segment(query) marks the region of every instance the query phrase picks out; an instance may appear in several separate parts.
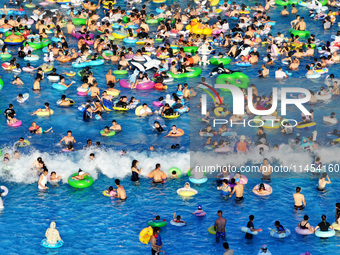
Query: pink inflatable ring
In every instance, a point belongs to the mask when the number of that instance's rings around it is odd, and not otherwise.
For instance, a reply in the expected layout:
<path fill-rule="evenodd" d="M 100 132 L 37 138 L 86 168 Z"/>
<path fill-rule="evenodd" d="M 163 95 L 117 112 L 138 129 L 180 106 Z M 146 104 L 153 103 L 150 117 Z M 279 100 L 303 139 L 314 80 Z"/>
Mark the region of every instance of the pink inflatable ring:
<path fill-rule="evenodd" d="M 148 81 L 137 84 L 136 89 L 141 90 L 146 90 L 153 89 L 155 85 L 155 84 L 152 80 Z M 131 85 L 127 80 L 123 79 L 119 81 L 120 86 L 123 88 L 131 88 Z"/>
<path fill-rule="evenodd" d="M 264 192 L 259 193 L 258 191 L 259 189 L 260 184 L 258 184 L 253 188 L 252 192 L 253 190 L 253 193 L 259 196 L 267 196 L 271 194 L 272 194 L 272 187 L 270 185 L 266 184 L 264 184 L 266 191 Z"/>
<path fill-rule="evenodd" d="M 18 121 L 15 123 L 11 125 L 10 126 L 8 122 L 7 124 L 8 126 L 13 127 L 18 127 L 22 125 L 22 121 L 18 120 L 20 121 Z"/>

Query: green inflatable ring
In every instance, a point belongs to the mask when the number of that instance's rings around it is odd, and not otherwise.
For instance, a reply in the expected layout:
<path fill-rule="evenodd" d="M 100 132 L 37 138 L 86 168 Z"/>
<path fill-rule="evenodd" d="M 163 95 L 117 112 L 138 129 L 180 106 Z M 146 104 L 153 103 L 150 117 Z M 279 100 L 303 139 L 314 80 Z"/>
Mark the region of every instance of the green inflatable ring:
<path fill-rule="evenodd" d="M 156 19 L 147 19 L 145 22 L 148 24 L 158 24 L 159 21 Z"/>
<path fill-rule="evenodd" d="M 33 42 L 27 42 L 29 46 L 35 50 L 37 50 L 43 48 L 41 43 Z"/>
<path fill-rule="evenodd" d="M 279 0 L 275 0 L 275 4 L 278 5 L 282 6 L 286 6 L 290 3 L 285 1 Z"/>
<path fill-rule="evenodd" d="M 35 8 L 37 6 L 33 4 L 25 4 L 25 7 L 30 8 Z"/>
<path fill-rule="evenodd" d="M 197 46 L 186 46 L 188 47 L 183 47 L 184 52 L 194 53 L 197 52 L 198 48 Z"/>
<path fill-rule="evenodd" d="M 122 19 L 123 22 L 126 23 L 130 22 L 130 19 L 126 16 L 125 15 Z"/>
<path fill-rule="evenodd" d="M 230 84 L 236 86 L 240 88 L 244 88 L 244 89 L 248 88 L 249 84 L 250 84 L 250 80 L 248 76 L 240 72 L 235 72 L 231 74 L 220 74 L 216 79 L 216 84 Z M 230 92 L 230 90 L 226 89 L 220 89 L 223 91 Z"/>
<path fill-rule="evenodd" d="M 152 227 L 163 227 L 167 225 L 167 224 L 166 220 L 158 220 L 160 221 L 154 220 L 150 220 L 149 222 L 148 220 L 148 225 Z"/>
<path fill-rule="evenodd" d="M 222 63 L 224 65 L 228 65 L 231 61 L 231 59 L 229 57 L 225 58 L 217 58 L 213 57 L 211 58 L 210 59 L 210 63 L 214 65 L 218 65 Z"/>
<path fill-rule="evenodd" d="M 321 6 L 326 6 L 327 4 L 327 0 L 324 0 L 322 1 L 319 2 L 323 5 Z"/>
<path fill-rule="evenodd" d="M 12 34 L 12 31 L 6 31 L 4 34 L 5 37 L 7 37 Z M 23 35 L 18 32 L 13 33 L 16 35 L 22 36 Z"/>
<path fill-rule="evenodd" d="M 12 57 L 12 55 L 10 54 L 0 54 L 0 58 L 3 59 L 7 59 Z"/>
<path fill-rule="evenodd" d="M 4 84 L 4 83 L 2 79 L 0 79 L 0 90 L 3 88 Z"/>
<path fill-rule="evenodd" d="M 72 19 L 73 24 L 76 25 L 86 25 L 87 21 L 86 19 L 80 18 L 76 18 Z"/>
<path fill-rule="evenodd" d="M 291 29 L 288 30 L 289 33 L 295 36 L 298 35 L 298 36 L 303 38 L 304 37 L 308 37 L 310 36 L 310 32 L 306 30 L 305 31 L 295 30 L 291 28 Z"/>
<path fill-rule="evenodd" d="M 88 175 L 84 176 L 84 179 L 82 180 L 75 180 L 71 178 L 78 175 L 78 173 L 73 173 L 68 179 L 68 184 L 73 187 L 76 188 L 85 188 L 89 187 L 93 184 L 94 180 L 92 176 Z"/>
<path fill-rule="evenodd" d="M 110 133 L 106 135 L 105 136 L 110 137 L 115 135 L 115 131 L 110 131 Z M 105 132 L 106 131 L 102 130 L 101 129 L 100 134 L 104 136 L 105 133 Z"/>
<path fill-rule="evenodd" d="M 180 169 L 176 167 L 173 167 L 168 170 L 169 176 L 171 176 L 173 171 L 174 171 L 178 174 L 177 175 L 179 179 L 182 175 L 182 173 Z"/>
<path fill-rule="evenodd" d="M 114 69 L 113 74 L 120 75 L 124 75 L 128 74 L 128 71 L 126 70 L 115 70 Z"/>
<path fill-rule="evenodd" d="M 295 5 L 298 4 L 299 0 L 289 0 L 289 3 L 290 5 L 295 4 Z"/>
<path fill-rule="evenodd" d="M 50 43 L 51 45 L 51 43 L 50 39 L 46 39 L 48 38 L 44 39 L 43 39 L 41 43 L 42 47 L 42 48 L 47 47 Z"/>
<path fill-rule="evenodd" d="M 160 43 L 164 41 L 163 40 L 162 38 L 156 38 L 155 41 L 156 42 Z"/>
<path fill-rule="evenodd" d="M 316 48 L 316 44 L 310 44 L 312 49 L 315 49 Z M 307 48 L 308 48 L 308 44 L 305 44 L 304 47 Z"/>
<path fill-rule="evenodd" d="M 107 36 L 110 41 L 114 41 L 115 39 L 115 37 L 113 36 Z M 104 39 L 105 37 L 106 36 L 101 36 L 101 39 Z"/>
<path fill-rule="evenodd" d="M 194 69 L 194 71 L 186 73 L 174 74 L 170 72 L 168 73 L 174 78 L 179 78 L 194 77 L 199 76 L 201 73 L 201 69 L 197 67 L 194 67 L 190 69 Z"/>

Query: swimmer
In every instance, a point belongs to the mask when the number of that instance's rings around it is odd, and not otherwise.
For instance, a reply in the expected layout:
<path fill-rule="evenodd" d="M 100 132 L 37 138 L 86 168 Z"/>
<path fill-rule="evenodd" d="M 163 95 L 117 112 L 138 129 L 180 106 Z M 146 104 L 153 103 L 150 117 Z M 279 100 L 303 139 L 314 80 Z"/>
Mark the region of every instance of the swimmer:
<path fill-rule="evenodd" d="M 14 142 L 14 147 L 25 147 L 30 145 L 29 141 L 25 140 L 22 136 L 15 144 Z"/>
<path fill-rule="evenodd" d="M 225 179 L 222 181 L 222 185 L 218 187 L 217 186 L 217 190 L 221 190 L 222 192 L 221 194 L 225 196 L 226 196 L 231 193 L 231 188 L 228 183 L 228 181 L 229 180 Z"/>
<path fill-rule="evenodd" d="M 321 217 L 322 221 L 323 222 L 321 222 L 315 227 L 314 232 L 316 232 L 319 228 L 321 232 L 322 231 L 325 232 L 329 230 L 329 228 L 332 229 L 333 229 L 333 228 L 330 223 L 326 221 L 327 217 L 326 219 L 326 215 L 322 215 Z"/>
<path fill-rule="evenodd" d="M 139 180 L 139 174 L 141 174 L 142 168 L 138 169 L 138 167 L 137 167 L 140 162 L 136 160 L 133 160 L 132 163 L 131 170 L 132 174 L 131 177 L 131 181 L 136 182 L 140 181 Z"/>
<path fill-rule="evenodd" d="M 281 226 L 280 221 L 275 221 L 276 232 L 279 234 L 284 233 L 286 233 L 286 231 L 282 225 Z"/>
<path fill-rule="evenodd" d="M 47 243 L 52 245 L 57 244 L 60 240 L 61 242 L 61 236 L 60 238 L 59 232 L 56 228 L 56 224 L 53 220 L 50 225 L 50 228 L 47 229 L 45 234 Z"/>
<path fill-rule="evenodd" d="M 236 180 L 235 178 L 236 185 L 230 194 L 229 197 L 232 197 L 233 194 L 236 193 L 236 201 L 242 201 L 244 199 L 243 194 L 244 189 L 244 185 L 240 184 L 240 180 L 238 177 Z"/>
<path fill-rule="evenodd" d="M 198 215 L 206 213 L 204 212 L 203 209 L 201 205 L 198 205 L 197 208 L 198 209 L 194 212 L 190 214 Z"/>
<path fill-rule="evenodd" d="M 258 254 L 256 255 L 272 255 L 272 253 L 268 250 L 267 245 L 262 245 Z"/>
<path fill-rule="evenodd" d="M 115 197 L 116 192 L 112 186 L 111 185 L 108 189 L 108 193 L 111 197 Z"/>
<path fill-rule="evenodd" d="M 181 135 L 183 134 L 183 132 L 178 130 L 176 126 L 177 125 L 173 125 L 171 130 L 168 135 L 168 136 Z"/>
<path fill-rule="evenodd" d="M 159 235 L 160 228 L 158 227 L 154 227 L 153 230 L 153 234 L 150 239 L 151 248 L 152 255 L 157 255 L 161 253 L 161 251 L 164 255 L 164 251 L 161 250 L 163 246 L 163 245 L 160 234 Z"/>
<path fill-rule="evenodd" d="M 59 103 L 59 106 L 70 106 L 70 101 L 66 99 L 66 95 L 62 95 L 60 100 L 62 101 Z"/>
<path fill-rule="evenodd" d="M 260 232 L 263 230 L 261 228 L 257 229 L 256 230 L 253 223 L 254 221 L 254 217 L 255 219 L 254 215 L 250 215 L 249 218 L 249 222 L 247 224 L 247 228 L 251 229 L 249 230 L 253 232 L 255 231 Z M 246 233 L 245 236 L 246 239 L 252 239 L 253 237 L 253 235 L 248 233 Z"/>
<path fill-rule="evenodd" d="M 186 224 L 186 222 L 182 220 L 180 214 L 179 216 L 178 214 L 176 218 L 176 211 L 175 213 L 174 211 L 173 218 L 172 220 L 177 223 L 182 223 Z"/>
<path fill-rule="evenodd" d="M 67 88 L 68 88 L 74 83 L 76 82 L 74 81 L 73 80 L 70 84 L 66 84 L 65 81 L 65 77 L 61 76 L 60 78 L 60 82 L 58 84 L 62 85 Z"/>
<path fill-rule="evenodd" d="M 154 170 L 150 172 L 148 176 L 149 178 L 153 178 L 153 183 L 157 184 L 158 183 L 164 183 L 164 181 L 167 177 L 167 176 L 161 169 L 161 165 L 158 163 L 157 163 Z"/>
<path fill-rule="evenodd" d="M 59 182 L 61 180 L 61 176 L 57 175 L 56 172 L 52 171 L 54 172 L 51 172 L 50 178 L 50 182 Z"/>
<path fill-rule="evenodd" d="M 294 208 L 297 210 L 303 210 L 306 206 L 305 198 L 303 194 L 299 193 L 301 192 L 301 188 L 299 187 L 296 188 L 296 192 L 297 193 L 293 194 L 294 202 Z"/>
<path fill-rule="evenodd" d="M 84 180 L 85 176 L 89 176 L 90 174 L 86 172 L 82 171 L 84 170 L 79 169 L 78 171 L 78 175 L 77 176 L 73 176 L 72 179 L 75 180 Z"/>
<path fill-rule="evenodd" d="M 148 108 L 146 103 L 143 103 L 142 108 L 139 112 L 139 116 L 143 116 L 152 115 L 153 113 L 150 108 Z"/>
<path fill-rule="evenodd" d="M 223 245 L 223 247 L 225 251 L 223 254 L 224 255 L 234 255 L 234 250 L 229 248 L 229 246 L 228 242 L 224 242 Z"/>
<path fill-rule="evenodd" d="M 48 116 L 50 116 L 52 114 L 51 110 L 49 106 L 49 103 L 47 102 L 44 104 L 45 108 L 46 109 L 42 109 L 40 108 L 33 112 L 31 115 L 35 115 L 36 113 L 41 112 L 43 111 L 48 112 Z"/>
<path fill-rule="evenodd" d="M 24 85 L 24 83 L 20 78 L 20 77 L 15 76 L 15 78 L 12 82 L 12 84 L 17 85 Z"/>
<path fill-rule="evenodd" d="M 7 116 L 11 114 L 11 115 L 16 116 L 16 113 L 14 109 L 13 108 L 13 104 L 9 104 L 8 108 L 4 111 L 4 115 L 5 115 L 7 119 Z"/>
<path fill-rule="evenodd" d="M 300 223 L 299 221 L 298 228 L 303 229 L 307 229 L 311 232 L 314 232 L 314 230 L 308 222 L 309 217 L 307 216 L 309 215 L 304 215 L 304 221 L 303 219 Z"/>
<path fill-rule="evenodd" d="M 64 142 L 66 146 L 71 145 L 69 144 L 74 145 L 72 144 L 77 142 L 76 141 L 74 137 L 72 135 L 72 131 L 68 130 L 70 131 L 67 131 L 67 135 L 62 138 L 59 142 L 60 145 Z"/>
<path fill-rule="evenodd" d="M 318 187 L 316 188 L 320 191 L 324 191 L 325 189 L 326 184 L 331 184 L 331 181 L 329 177 L 325 171 L 324 173 L 322 173 L 321 177 L 318 182 Z M 327 181 L 326 179 L 327 177 Z"/>
<path fill-rule="evenodd" d="M 46 186 L 47 182 L 48 169 L 44 166 L 43 169 L 44 169 L 42 174 L 40 175 L 38 183 L 38 189 L 41 190 L 45 190 L 49 188 Z"/>
<path fill-rule="evenodd" d="M 214 228 L 215 232 L 216 230 L 216 243 L 219 243 L 220 238 L 224 241 L 226 242 L 226 231 L 225 233 L 226 223 L 227 222 L 226 218 L 222 217 L 223 213 L 220 209 L 217 213 L 218 217 L 219 218 L 215 221 Z"/>
<path fill-rule="evenodd" d="M 103 131 L 104 131 L 102 134 L 102 136 L 107 136 L 112 132 L 108 126 L 105 126 Z"/>
<path fill-rule="evenodd" d="M 270 191 L 266 190 L 265 186 L 262 182 L 259 186 L 259 188 L 257 189 L 253 188 L 255 189 L 252 190 L 259 194 L 268 194 L 269 192 Z"/>
<path fill-rule="evenodd" d="M 157 120 L 156 122 L 155 120 L 154 125 L 154 130 L 155 130 L 160 133 L 165 131 L 164 130 L 164 129 Z"/>
<path fill-rule="evenodd" d="M 268 159 L 266 157 L 263 161 L 263 164 L 261 166 L 259 171 L 262 173 L 262 179 L 266 180 L 270 180 L 271 176 L 271 175 L 273 172 L 273 168 L 269 163 Z"/>
<path fill-rule="evenodd" d="M 179 179 L 179 177 L 176 171 L 172 171 L 171 174 L 170 178 L 173 179 Z M 185 188 L 187 188 L 187 182 L 185 185 Z M 188 188 L 190 188 L 190 183 L 189 186 Z"/>
<path fill-rule="evenodd" d="M 117 187 L 116 192 L 115 198 L 116 197 L 123 201 L 127 199 L 126 192 L 123 186 L 121 184 L 120 186 L 120 181 L 121 180 L 117 179 L 116 178 L 115 183 Z"/>

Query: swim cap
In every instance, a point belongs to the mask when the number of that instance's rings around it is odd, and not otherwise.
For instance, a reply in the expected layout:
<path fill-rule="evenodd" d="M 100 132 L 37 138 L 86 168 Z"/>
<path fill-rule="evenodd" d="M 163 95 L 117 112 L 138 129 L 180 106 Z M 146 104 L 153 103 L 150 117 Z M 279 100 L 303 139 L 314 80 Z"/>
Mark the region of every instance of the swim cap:
<path fill-rule="evenodd" d="M 197 209 L 200 210 L 202 210 L 202 206 L 200 205 L 198 205 Z"/>
<path fill-rule="evenodd" d="M 263 245 L 262 244 L 261 249 L 267 249 L 267 245 Z"/>
<path fill-rule="evenodd" d="M 236 182 L 240 182 L 240 179 L 238 178 L 234 181 Z"/>

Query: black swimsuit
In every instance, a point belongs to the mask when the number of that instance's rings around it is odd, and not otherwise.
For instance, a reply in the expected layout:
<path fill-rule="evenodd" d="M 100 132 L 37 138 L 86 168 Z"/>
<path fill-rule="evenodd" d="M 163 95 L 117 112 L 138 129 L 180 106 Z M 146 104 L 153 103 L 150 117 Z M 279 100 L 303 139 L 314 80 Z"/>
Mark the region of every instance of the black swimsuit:
<path fill-rule="evenodd" d="M 306 223 L 303 227 L 301 223 L 302 221 L 300 223 L 300 229 L 307 229 L 309 228 L 305 226 L 309 223 L 307 221 Z"/>

